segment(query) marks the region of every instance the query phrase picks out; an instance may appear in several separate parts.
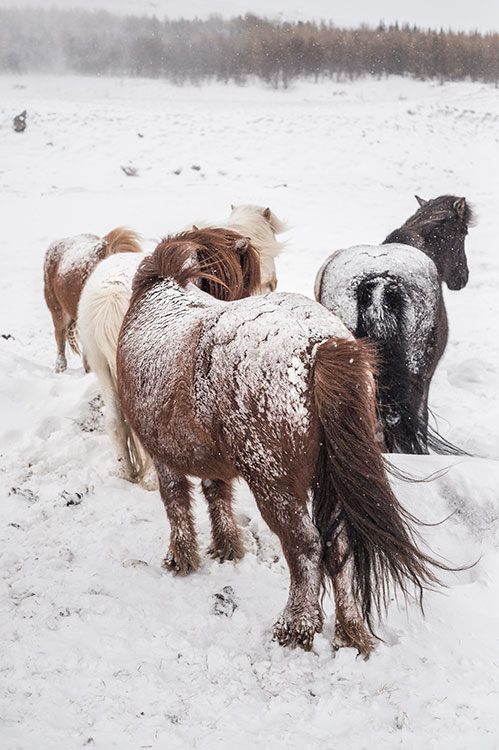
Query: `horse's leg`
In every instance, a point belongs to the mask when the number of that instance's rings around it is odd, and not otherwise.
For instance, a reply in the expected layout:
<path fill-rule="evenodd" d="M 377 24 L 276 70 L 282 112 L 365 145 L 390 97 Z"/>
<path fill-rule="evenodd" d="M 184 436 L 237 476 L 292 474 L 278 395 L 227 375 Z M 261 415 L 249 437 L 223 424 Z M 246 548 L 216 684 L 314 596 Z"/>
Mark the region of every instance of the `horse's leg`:
<path fill-rule="evenodd" d="M 300 498 L 292 494 L 258 486 L 249 477 L 248 482 L 253 493 L 262 516 L 272 531 L 278 535 L 290 572 L 290 589 L 287 603 L 273 630 L 274 638 L 282 645 L 299 646 L 306 650 L 311 650 L 315 633 L 321 632 L 323 624 L 323 613 L 319 601 L 320 588 L 323 579 L 322 548 L 320 536 L 307 511 L 306 498 Z"/>
<path fill-rule="evenodd" d="M 244 556 L 245 550 L 240 529 L 235 519 L 232 506 L 233 502 L 233 490 L 232 483 L 219 480 L 202 480 L 202 490 L 207 502 L 210 516 L 212 536 L 212 543 L 208 554 L 222 562 L 229 560 L 239 560 Z"/>
<path fill-rule="evenodd" d="M 164 567 L 178 574 L 185 575 L 196 569 L 200 563 L 195 526 L 191 508 L 192 504 L 191 485 L 187 478 L 170 470 L 158 461 L 154 461 L 158 476 L 160 492 L 167 514 L 170 525 L 170 541 L 169 550 L 163 562 Z"/>
<path fill-rule="evenodd" d="M 359 610 L 354 593 L 352 563 L 351 559 L 345 558 L 348 548 L 346 534 L 341 529 L 333 546 L 328 550 L 327 555 L 333 563 L 328 565 L 329 570 L 334 569 L 338 571 L 333 577 L 333 586 L 336 610 L 333 646 L 336 650 L 342 647 L 356 647 L 361 654 L 368 656 L 373 648 L 373 644 L 362 616 Z"/>
<path fill-rule="evenodd" d="M 65 313 L 59 305 L 56 303 L 50 307 L 54 328 L 54 333 L 58 352 L 55 367 L 56 374 L 67 370 L 67 361 L 65 352 L 67 331 L 70 320 L 69 316 Z"/>

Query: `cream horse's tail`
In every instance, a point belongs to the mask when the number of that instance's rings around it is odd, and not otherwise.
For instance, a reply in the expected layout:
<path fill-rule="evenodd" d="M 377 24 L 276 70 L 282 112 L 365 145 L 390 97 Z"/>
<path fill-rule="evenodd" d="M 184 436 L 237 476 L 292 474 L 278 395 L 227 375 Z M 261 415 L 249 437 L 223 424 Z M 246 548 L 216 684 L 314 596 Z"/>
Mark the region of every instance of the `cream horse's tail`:
<path fill-rule="evenodd" d="M 116 359 L 118 338 L 123 319 L 128 309 L 131 295 L 131 280 L 138 263 L 144 256 L 140 255 L 129 266 L 126 273 L 117 273 L 115 268 L 118 263 L 122 265 L 123 261 L 113 256 L 102 263 L 90 277 L 81 296 L 78 313 L 78 319 L 81 344 L 91 370 L 95 373 L 98 379 L 106 409 L 106 428 L 115 446 L 123 477 L 131 481 L 142 480 L 152 469 L 152 461 L 141 445 L 138 439 L 124 417 L 118 397 Z"/>

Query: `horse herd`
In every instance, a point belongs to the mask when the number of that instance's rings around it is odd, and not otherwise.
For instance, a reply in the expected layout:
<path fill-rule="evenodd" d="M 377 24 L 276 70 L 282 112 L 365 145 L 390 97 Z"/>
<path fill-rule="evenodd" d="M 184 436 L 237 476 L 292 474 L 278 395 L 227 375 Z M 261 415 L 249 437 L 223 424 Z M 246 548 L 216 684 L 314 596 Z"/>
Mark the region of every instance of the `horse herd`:
<path fill-rule="evenodd" d="M 336 605 L 334 647 L 353 646 L 366 656 L 372 649 L 374 615 L 380 616 L 392 588 L 421 595 L 424 588 L 438 582 L 434 568 L 448 568 L 419 550 L 415 542 L 414 519 L 403 509 L 390 488 L 383 452 L 427 453 L 429 448 L 442 452 L 458 450 L 428 427 L 428 388 L 447 341 L 447 320 L 441 285 L 460 290 L 469 278 L 463 241 L 474 218 L 466 199 L 447 195 L 428 201 L 418 198 L 420 208 L 379 246 L 358 246 L 334 252 L 317 273 L 314 301 L 298 294 L 276 293 L 275 259 L 283 247 L 276 237 L 286 228 L 269 209 L 248 205 L 234 207 L 225 226 L 196 227 L 162 240 L 151 255 L 143 253 L 136 233 L 120 228 L 101 238 L 88 234 L 56 241 L 47 250 L 44 268 L 45 298 L 53 319 L 57 349 L 56 372 L 66 369 L 65 341 L 82 354 L 85 368 L 96 373 L 105 407 L 107 425 L 122 477 L 159 490 L 170 522 L 170 544 L 163 566 L 184 575 L 198 568 L 200 560 L 192 509 L 191 477 L 200 478 L 211 521 L 211 555 L 219 561 L 240 559 L 244 553 L 242 535 L 233 512 L 233 482 L 240 476 L 248 483 L 264 520 L 279 537 L 291 576 L 287 605 L 273 628 L 278 643 L 310 649 L 324 622 L 320 591 L 331 581 Z"/>

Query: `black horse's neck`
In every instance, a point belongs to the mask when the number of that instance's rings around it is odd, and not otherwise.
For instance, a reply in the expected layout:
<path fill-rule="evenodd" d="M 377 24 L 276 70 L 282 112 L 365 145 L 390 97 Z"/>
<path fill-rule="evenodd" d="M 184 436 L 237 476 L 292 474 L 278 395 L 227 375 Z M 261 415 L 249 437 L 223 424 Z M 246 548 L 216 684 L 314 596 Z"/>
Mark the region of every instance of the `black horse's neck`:
<path fill-rule="evenodd" d="M 425 252 L 425 243 L 423 238 L 417 231 L 401 228 L 395 230 L 386 237 L 382 244 L 386 244 L 399 243 L 409 245 L 417 248 Z"/>
<path fill-rule="evenodd" d="M 443 276 L 443 269 L 441 266 L 442 258 L 446 258 L 447 248 L 446 238 L 433 231 L 428 227 L 424 228 L 430 230 L 426 236 L 414 229 L 410 229 L 402 227 L 395 230 L 386 237 L 382 244 L 400 243 L 412 246 L 420 250 L 432 260 L 437 269 L 441 280 Z"/>

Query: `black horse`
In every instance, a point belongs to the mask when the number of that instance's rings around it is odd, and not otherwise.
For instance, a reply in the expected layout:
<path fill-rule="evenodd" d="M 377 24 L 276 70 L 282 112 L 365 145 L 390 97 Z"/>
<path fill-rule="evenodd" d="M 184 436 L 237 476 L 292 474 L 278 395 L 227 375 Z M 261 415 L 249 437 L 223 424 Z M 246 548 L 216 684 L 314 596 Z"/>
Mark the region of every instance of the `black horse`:
<path fill-rule="evenodd" d="M 465 238 L 473 221 L 473 211 L 464 198 L 446 195 L 427 201 L 416 196 L 420 207 L 400 228 L 389 234 L 381 246 L 362 245 L 336 251 L 325 261 L 316 278 L 315 293 L 317 299 L 341 319 L 356 337 L 366 337 L 377 343 L 380 357 L 378 381 L 379 405 L 386 449 L 391 452 L 428 454 L 429 448 L 439 453 L 463 453 L 444 439 L 428 425 L 428 393 L 431 379 L 446 346 L 448 335 L 448 325 L 442 290 L 443 280 L 451 290 L 460 290 L 467 284 L 469 275 L 465 250 Z"/>

